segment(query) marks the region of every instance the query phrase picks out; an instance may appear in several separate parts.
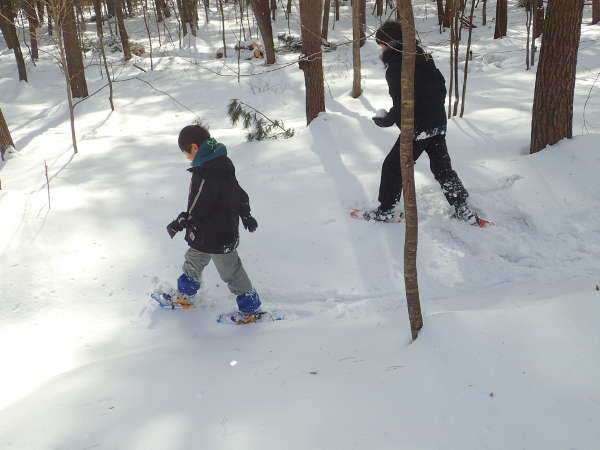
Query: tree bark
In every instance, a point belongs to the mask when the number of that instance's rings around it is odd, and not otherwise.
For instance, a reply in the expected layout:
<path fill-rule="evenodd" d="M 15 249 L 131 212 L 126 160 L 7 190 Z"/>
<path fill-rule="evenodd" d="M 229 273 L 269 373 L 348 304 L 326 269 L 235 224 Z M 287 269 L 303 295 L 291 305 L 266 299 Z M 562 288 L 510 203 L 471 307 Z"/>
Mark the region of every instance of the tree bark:
<path fill-rule="evenodd" d="M 352 18 L 353 40 L 352 44 L 353 52 L 353 85 L 351 95 L 353 98 L 357 98 L 362 94 L 361 79 L 361 65 L 360 42 L 361 35 L 360 30 L 361 26 L 360 9 L 360 5 L 361 1 L 357 0 L 354 0 L 352 7 Z"/>
<path fill-rule="evenodd" d="M 7 149 L 11 147 L 15 148 L 12 138 L 10 134 L 9 129 L 5 120 L 1 108 L 0 110 L 0 156 L 3 161 L 4 159 L 4 155 Z"/>
<path fill-rule="evenodd" d="M 55 13 L 55 21 L 61 25 L 67 68 L 67 73 L 70 80 L 70 85 L 72 96 L 76 98 L 83 98 L 88 96 L 88 92 L 83 62 L 82 54 L 77 35 L 77 31 L 73 4 L 72 0 L 66 0 L 60 4 Z"/>
<path fill-rule="evenodd" d="M 252 0 L 252 6 L 263 42 L 265 48 L 266 64 L 271 65 L 275 63 L 275 52 L 273 38 L 272 25 L 270 13 L 270 0 Z"/>
<path fill-rule="evenodd" d="M 484 25 L 484 27 L 487 23 L 487 0 L 482 0 L 482 25 Z"/>
<path fill-rule="evenodd" d="M 494 39 L 503 38 L 507 33 L 507 0 L 497 0 L 496 11 L 496 23 L 495 28 Z"/>
<path fill-rule="evenodd" d="M 414 103 L 415 59 L 416 48 L 414 19 L 411 0 L 398 0 L 401 18 L 403 41 L 401 81 L 401 121 L 400 158 L 405 216 L 404 272 L 406 296 L 412 339 L 415 340 L 418 336 L 419 331 L 423 326 L 423 321 L 420 304 L 416 262 L 418 239 L 418 219 L 415 188 L 413 143 L 414 135 Z"/>
<path fill-rule="evenodd" d="M 573 105 L 577 56 L 581 30 L 581 24 L 584 0 L 573 0 L 568 2 L 550 1 L 548 5 L 539 61 L 537 69 L 532 118 L 530 153 L 534 153 L 543 149 L 548 145 L 552 145 L 564 138 L 572 138 Z"/>
<path fill-rule="evenodd" d="M 186 24 L 188 24 L 194 37 L 197 35 L 197 27 L 198 21 L 197 6 L 198 0 L 177 0 L 180 1 L 180 14 L 182 23 L 183 33 L 184 36 L 187 35 L 187 31 Z"/>
<path fill-rule="evenodd" d="M 322 33 L 321 35 L 323 40 L 326 41 L 328 40 L 328 34 L 329 20 L 330 12 L 331 0 L 324 0 L 323 16 L 322 25 Z"/>
<path fill-rule="evenodd" d="M 360 47 L 363 47 L 366 41 L 366 0 L 352 0 L 358 2 L 360 5 L 360 25 L 361 23 L 360 30 Z"/>
<path fill-rule="evenodd" d="M 123 0 L 114 0 L 114 7 L 118 25 L 119 33 L 122 45 L 124 57 L 124 61 L 131 60 L 132 56 L 129 43 L 128 34 L 124 23 Z"/>
<path fill-rule="evenodd" d="M 35 5 L 31 0 L 25 0 L 24 4 L 24 8 L 27 16 L 29 27 L 30 38 L 31 44 L 31 56 L 34 61 L 39 59 L 38 45 L 37 38 L 37 29 L 39 26 L 39 22 L 36 10 Z"/>
<path fill-rule="evenodd" d="M 600 22 L 600 0 L 592 0 L 592 24 L 596 24 Z"/>
<path fill-rule="evenodd" d="M 538 38 L 542 35 L 544 24 L 544 11 L 543 0 L 535 0 L 535 10 L 533 16 L 533 38 L 534 40 Z"/>
<path fill-rule="evenodd" d="M 438 21 L 438 25 L 442 26 L 444 22 L 444 9 L 443 0 L 437 0 L 437 5 Z"/>
<path fill-rule="evenodd" d="M 28 81 L 26 67 L 16 29 L 15 23 L 16 13 L 11 2 L 7 0 L 2 0 L 0 3 L 0 21 L 3 26 L 3 33 L 9 49 L 12 49 L 15 56 L 20 81 Z"/>
<path fill-rule="evenodd" d="M 304 72 L 306 96 L 306 109 L 307 125 L 320 113 L 325 111 L 323 70 L 322 63 L 321 40 L 321 24 L 322 0 L 300 0 L 301 35 L 303 48 L 303 56 L 300 62 L 300 67 Z"/>

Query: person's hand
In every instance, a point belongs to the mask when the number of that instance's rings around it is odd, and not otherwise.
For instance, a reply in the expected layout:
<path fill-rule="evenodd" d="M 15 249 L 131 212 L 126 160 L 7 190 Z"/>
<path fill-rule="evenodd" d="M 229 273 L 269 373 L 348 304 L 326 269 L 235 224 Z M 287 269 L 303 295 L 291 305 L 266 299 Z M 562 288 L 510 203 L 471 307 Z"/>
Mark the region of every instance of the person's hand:
<path fill-rule="evenodd" d="M 170 237 L 173 238 L 177 233 L 181 231 L 188 226 L 189 220 L 189 215 L 187 212 L 183 212 L 178 215 L 177 219 L 176 219 L 167 225 L 167 230 Z"/>
<path fill-rule="evenodd" d="M 241 218 L 244 228 L 250 232 L 254 232 L 257 228 L 258 224 L 255 218 L 250 215 L 246 216 L 242 216 Z"/>
<path fill-rule="evenodd" d="M 376 117 L 372 117 L 373 122 L 379 127 L 387 127 L 389 126 L 385 117 L 384 117 L 374 116 Z"/>

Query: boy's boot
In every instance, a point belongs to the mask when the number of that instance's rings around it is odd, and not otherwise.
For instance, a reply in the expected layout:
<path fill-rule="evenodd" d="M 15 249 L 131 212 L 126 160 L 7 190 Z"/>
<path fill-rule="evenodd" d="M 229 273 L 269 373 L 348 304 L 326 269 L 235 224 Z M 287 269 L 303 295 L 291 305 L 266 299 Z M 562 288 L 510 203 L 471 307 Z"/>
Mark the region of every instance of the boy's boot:
<path fill-rule="evenodd" d="M 186 309 L 191 308 L 193 304 L 193 299 L 195 295 L 200 287 L 201 283 L 197 281 L 185 274 L 182 274 L 177 281 L 177 290 L 173 289 L 167 292 L 163 292 L 162 296 L 165 301 L 173 305 L 178 305 Z"/>
<path fill-rule="evenodd" d="M 380 206 L 373 210 L 369 210 L 364 212 L 363 217 L 366 220 L 372 220 L 384 222 L 390 222 L 397 218 L 394 213 L 393 207 L 391 208 L 384 208 Z M 401 212 L 399 217 L 403 216 Z"/>
<path fill-rule="evenodd" d="M 261 302 L 258 294 L 255 289 L 251 289 L 243 294 L 237 296 L 236 299 L 239 311 L 239 322 L 246 323 L 255 322 L 257 318 L 261 315 L 262 311 L 260 310 Z"/>
<path fill-rule="evenodd" d="M 454 217 L 467 223 L 471 225 L 476 225 L 478 219 L 476 215 L 466 203 L 462 203 L 455 206 L 455 212 Z"/>

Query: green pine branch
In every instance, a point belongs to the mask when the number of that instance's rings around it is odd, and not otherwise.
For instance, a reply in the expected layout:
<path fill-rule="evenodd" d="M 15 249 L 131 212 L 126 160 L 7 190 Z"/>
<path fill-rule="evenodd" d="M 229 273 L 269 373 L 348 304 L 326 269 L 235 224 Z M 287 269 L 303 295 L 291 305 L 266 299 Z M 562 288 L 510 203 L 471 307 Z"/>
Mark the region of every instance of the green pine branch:
<path fill-rule="evenodd" d="M 251 130 L 246 136 L 248 141 L 260 141 L 266 139 L 276 139 L 281 138 L 286 139 L 294 136 L 294 130 L 285 127 L 282 121 L 276 120 L 272 120 L 259 110 L 237 99 L 232 99 L 228 106 L 227 111 L 229 118 L 234 126 L 241 122 L 244 129 Z"/>

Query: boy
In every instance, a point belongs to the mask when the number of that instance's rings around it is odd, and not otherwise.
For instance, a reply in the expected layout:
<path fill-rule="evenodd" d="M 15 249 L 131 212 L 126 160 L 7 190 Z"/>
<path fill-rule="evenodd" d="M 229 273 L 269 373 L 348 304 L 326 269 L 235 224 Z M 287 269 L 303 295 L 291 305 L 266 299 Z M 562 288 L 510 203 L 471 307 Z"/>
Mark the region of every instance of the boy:
<path fill-rule="evenodd" d="M 251 215 L 248 195 L 239 185 L 235 176 L 235 169 L 232 162 L 227 156 L 226 147 L 211 137 L 207 129 L 200 125 L 191 125 L 183 128 L 179 135 L 178 144 L 183 154 L 191 163 L 189 170 L 192 174 L 187 211 L 180 213 L 178 217 L 166 227 L 171 239 L 178 232 L 186 228 L 185 239 L 190 247 L 186 253 L 183 268 L 183 273 L 178 279 L 178 299 L 186 300 L 194 296 L 200 287 L 203 271 L 210 261 L 213 261 L 221 278 L 236 297 L 239 313 L 232 320 L 242 322 L 252 322 L 257 316 L 261 304 L 258 293 L 254 290 L 236 250 L 239 242 L 239 218 L 250 233 L 256 230 L 257 222 Z"/>
<path fill-rule="evenodd" d="M 421 48 L 417 45 L 415 66 L 414 139 L 413 154 L 415 162 L 424 151 L 429 155 L 431 172 L 440 185 L 448 203 L 455 208 L 454 217 L 473 225 L 485 226 L 486 222 L 478 218 L 467 204 L 468 193 L 458 176 L 452 167 L 445 140 L 447 119 L 444 107 L 446 93 L 445 82 L 442 74 L 436 67 L 430 55 L 426 55 Z M 376 41 L 383 50 L 381 58 L 386 68 L 386 79 L 393 104 L 393 108 L 382 117 L 378 116 L 371 118 L 378 127 L 388 127 L 395 124 L 400 128 L 401 106 L 402 33 L 400 22 L 387 21 L 376 31 Z M 392 149 L 386 157 L 382 166 L 379 199 L 380 205 L 376 210 L 365 212 L 365 218 L 383 221 L 392 220 L 394 207 L 401 197 L 402 183 L 400 168 L 400 138 L 398 138 Z"/>

